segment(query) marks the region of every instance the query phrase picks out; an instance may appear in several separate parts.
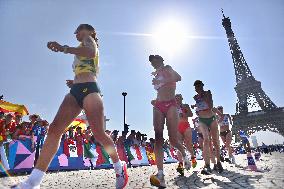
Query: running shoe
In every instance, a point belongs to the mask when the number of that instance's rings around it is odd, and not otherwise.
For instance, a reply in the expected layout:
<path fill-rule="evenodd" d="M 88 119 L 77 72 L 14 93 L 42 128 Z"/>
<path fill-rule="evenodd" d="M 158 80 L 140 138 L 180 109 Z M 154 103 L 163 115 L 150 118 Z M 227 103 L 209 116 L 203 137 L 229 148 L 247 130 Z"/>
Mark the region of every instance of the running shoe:
<path fill-rule="evenodd" d="M 201 172 L 201 174 L 208 175 L 209 175 L 213 172 L 212 171 L 209 165 L 207 166 L 205 166 Z"/>
<path fill-rule="evenodd" d="M 165 180 L 164 179 L 164 175 L 162 174 L 158 174 L 154 175 L 151 175 L 150 177 L 150 181 L 151 185 L 155 186 L 159 188 L 166 188 Z"/>
<path fill-rule="evenodd" d="M 40 185 L 34 186 L 31 185 L 25 181 L 23 182 L 21 182 L 17 185 L 12 186 L 11 189 L 40 189 Z"/>
<path fill-rule="evenodd" d="M 197 165 L 197 162 L 195 157 L 194 156 L 191 160 L 192 166 L 194 169 Z"/>
<path fill-rule="evenodd" d="M 217 171 L 218 173 L 222 173 L 224 169 L 223 168 L 221 162 L 217 162 L 216 167 L 217 165 Z"/>
<path fill-rule="evenodd" d="M 184 167 L 186 170 L 190 170 L 191 166 L 191 163 L 187 157 L 185 158 L 184 159 Z"/>
<path fill-rule="evenodd" d="M 184 169 L 183 164 L 184 163 L 180 162 L 176 170 L 177 170 L 178 173 L 182 176 L 184 176 Z"/>
<path fill-rule="evenodd" d="M 126 162 L 123 161 L 121 162 L 122 170 L 120 174 L 116 174 L 116 189 L 121 189 L 125 188 L 126 184 L 127 186 L 128 180 L 127 166 Z"/>

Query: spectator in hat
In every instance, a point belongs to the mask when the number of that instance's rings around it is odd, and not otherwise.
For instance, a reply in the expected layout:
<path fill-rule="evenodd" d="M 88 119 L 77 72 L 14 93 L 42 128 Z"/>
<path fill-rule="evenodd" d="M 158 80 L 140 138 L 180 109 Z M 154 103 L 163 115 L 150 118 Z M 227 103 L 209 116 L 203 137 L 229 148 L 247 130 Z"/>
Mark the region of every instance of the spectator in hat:
<path fill-rule="evenodd" d="M 38 118 L 36 122 L 35 122 L 31 132 L 31 139 L 32 145 L 31 147 L 34 152 L 34 150 L 36 151 L 35 155 L 35 159 L 34 164 L 35 165 L 39 156 L 40 149 L 42 148 L 44 141 L 46 133 L 47 135 L 47 130 L 48 122 L 45 120 L 41 120 L 43 119 Z M 35 135 L 37 137 L 35 142 L 34 143 L 34 139 Z"/>
<path fill-rule="evenodd" d="M 134 141 L 136 134 L 135 130 L 131 130 L 131 132 L 129 136 L 127 137 L 126 144 L 128 144 L 130 146 L 134 144 Z"/>
<path fill-rule="evenodd" d="M 7 138 L 11 138 L 11 135 L 10 130 L 12 131 L 14 127 L 15 127 L 13 121 L 12 123 L 13 115 L 11 114 L 7 114 L 5 117 L 5 119 L 1 120 L 0 125 L 0 141 L 4 142 L 5 140 L 6 142 Z"/>
<path fill-rule="evenodd" d="M 32 129 L 37 121 L 40 119 L 40 116 L 36 114 L 33 114 L 29 116 L 30 123 L 29 124 L 27 128 L 27 130 L 29 130 L 30 131 L 29 136 L 31 133 Z"/>
<path fill-rule="evenodd" d="M 46 120 L 38 119 L 34 124 L 34 125 L 31 132 L 32 149 L 34 149 L 35 145 L 37 146 L 35 147 L 41 148 L 44 142 L 45 135 L 47 134 L 47 130 L 48 122 Z M 37 137 L 36 141 L 34 144 L 34 139 L 35 135 Z"/>
<path fill-rule="evenodd" d="M 13 137 L 11 137 L 15 140 L 21 139 L 25 140 L 26 139 L 25 135 L 26 137 L 26 127 L 28 127 L 29 123 L 29 122 L 23 122 L 21 123 L 16 126 L 16 130 L 13 134 Z"/>

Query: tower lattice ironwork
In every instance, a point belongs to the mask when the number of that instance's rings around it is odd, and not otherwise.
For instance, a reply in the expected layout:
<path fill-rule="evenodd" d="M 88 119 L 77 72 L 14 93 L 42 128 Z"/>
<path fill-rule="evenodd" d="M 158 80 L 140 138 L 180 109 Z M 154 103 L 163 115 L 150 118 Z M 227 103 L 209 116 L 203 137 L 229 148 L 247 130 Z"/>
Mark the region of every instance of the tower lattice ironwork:
<path fill-rule="evenodd" d="M 239 130 L 244 130 L 247 134 L 251 135 L 257 131 L 264 130 L 268 130 L 279 133 L 284 136 L 284 107 L 277 107 L 267 95 L 266 95 L 261 86 L 261 82 L 256 80 L 253 75 L 246 61 L 231 27 L 231 22 L 229 17 L 225 17 L 222 9 L 223 17 L 222 24 L 225 29 L 234 65 L 236 80 L 236 85 L 235 90 L 237 94 L 236 112 L 234 116 L 234 123 L 232 129 L 233 134 L 236 136 Z M 253 111 L 249 112 L 249 108 L 253 109 L 257 107 L 261 109 L 258 111 Z"/>

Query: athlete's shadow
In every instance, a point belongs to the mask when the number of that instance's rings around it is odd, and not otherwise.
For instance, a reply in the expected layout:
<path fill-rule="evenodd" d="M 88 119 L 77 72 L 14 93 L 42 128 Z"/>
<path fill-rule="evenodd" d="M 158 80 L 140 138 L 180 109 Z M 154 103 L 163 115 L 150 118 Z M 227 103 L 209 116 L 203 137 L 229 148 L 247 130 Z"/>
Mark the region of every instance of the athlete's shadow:
<path fill-rule="evenodd" d="M 198 188 L 209 187 L 209 185 L 214 185 L 214 189 L 216 187 L 232 189 L 230 188 L 256 188 L 252 185 L 254 184 L 260 179 L 264 176 L 260 175 L 255 175 L 243 174 L 233 171 L 224 170 L 224 172 L 220 173 L 220 174 L 214 171 L 211 175 L 201 175 L 198 171 L 194 171 L 192 175 L 188 176 L 180 177 L 175 178 L 174 184 L 180 188 L 184 189 L 185 188 Z"/>
<path fill-rule="evenodd" d="M 222 188 L 256 188 L 256 187 L 252 185 L 255 184 L 264 176 L 258 174 L 252 175 L 248 173 L 252 171 L 246 170 L 244 173 L 244 174 L 238 172 L 226 170 L 226 168 L 222 173 L 218 174 L 217 172 L 216 175 L 220 176 L 226 179 L 227 182 L 222 181 L 224 180 L 213 179 L 217 185 L 225 186 Z"/>
<path fill-rule="evenodd" d="M 199 175 L 198 171 L 193 171 L 193 173 L 189 176 L 184 176 L 176 177 L 174 180 L 174 184 L 180 188 L 184 189 L 185 188 L 192 188 L 192 189 L 205 187 L 210 185 L 210 183 L 203 182 L 202 178 L 197 175 Z"/>

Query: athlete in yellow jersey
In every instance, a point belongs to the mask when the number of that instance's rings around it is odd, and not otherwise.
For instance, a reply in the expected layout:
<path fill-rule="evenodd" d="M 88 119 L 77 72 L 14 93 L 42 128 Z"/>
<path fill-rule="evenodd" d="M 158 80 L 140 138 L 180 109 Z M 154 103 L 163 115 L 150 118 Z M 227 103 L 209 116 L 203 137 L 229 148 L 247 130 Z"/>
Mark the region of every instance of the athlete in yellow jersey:
<path fill-rule="evenodd" d="M 71 88 L 70 93 L 66 95 L 54 119 L 49 128 L 48 134 L 35 167 L 28 179 L 16 186 L 11 187 L 13 188 L 30 189 L 38 189 L 45 173 L 50 163 L 58 149 L 61 137 L 65 129 L 78 115 L 82 109 L 85 111 L 89 124 L 93 132 L 95 139 L 101 144 L 102 144 L 114 163 L 114 167 L 116 174 L 116 188 L 121 189 L 125 187 L 128 181 L 127 167 L 125 162 L 121 162 L 119 159 L 112 140 L 104 131 L 104 120 L 103 103 L 101 97 L 99 88 L 96 81 L 97 77 L 99 61 L 98 42 L 96 33 L 93 27 L 88 24 L 81 24 L 75 32 L 77 40 L 81 43 L 78 47 L 63 46 L 56 42 L 49 42 L 46 47 L 55 52 L 63 52 L 67 54 L 74 54 L 75 56 L 73 64 L 73 70 L 75 74 L 74 80 L 67 80 L 67 85 Z"/>

